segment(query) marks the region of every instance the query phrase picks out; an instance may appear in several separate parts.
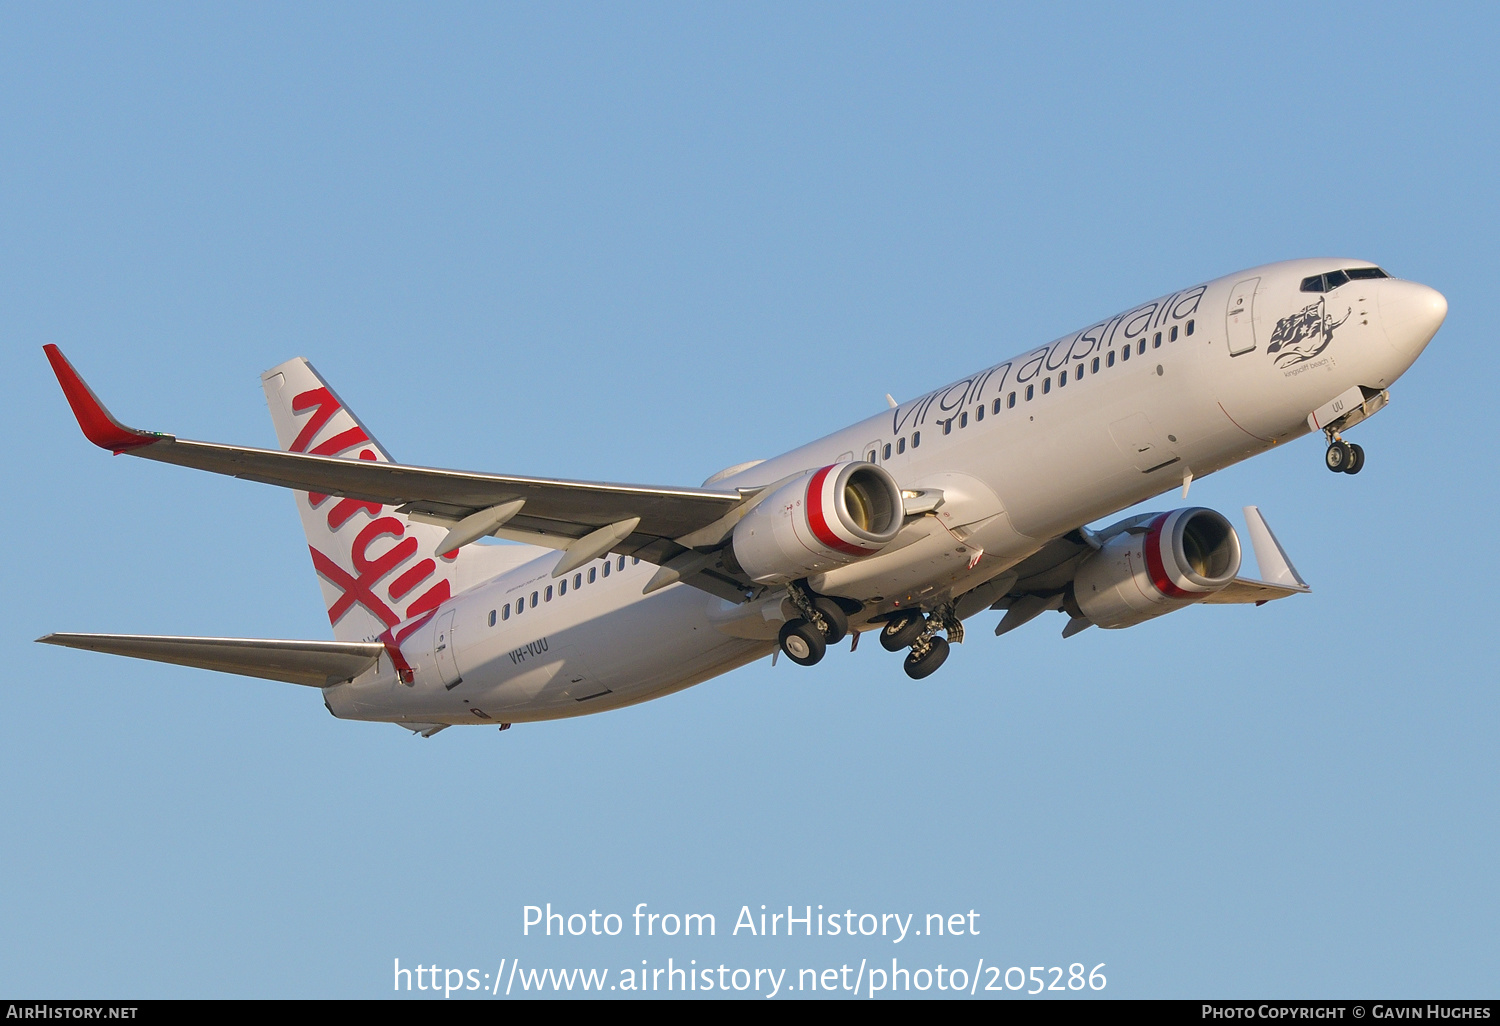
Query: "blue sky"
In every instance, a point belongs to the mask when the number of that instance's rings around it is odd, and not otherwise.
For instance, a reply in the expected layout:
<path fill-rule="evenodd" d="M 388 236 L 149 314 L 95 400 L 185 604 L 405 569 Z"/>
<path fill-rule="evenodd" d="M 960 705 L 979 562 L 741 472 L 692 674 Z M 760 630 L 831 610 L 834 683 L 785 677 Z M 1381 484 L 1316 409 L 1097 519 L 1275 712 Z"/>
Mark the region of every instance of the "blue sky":
<path fill-rule="evenodd" d="M 1497 958 L 1496 561 L 1491 301 L 1496 260 L 1494 10 L 1484 6 L 950 6 L 946 5 L 9 6 L 0 17 L 0 349 L 11 400 L 0 407 L 9 516 L 0 764 L 0 992 L 41 996 L 384 996 L 393 961 L 460 967 L 679 964 L 825 966 L 897 956 L 913 965 L 1107 965 L 1110 996 L 1494 996 Z M 58 342 L 125 422 L 191 437 L 263 445 L 274 441 L 256 375 L 293 354 L 310 358 L 400 460 L 431 465 L 594 479 L 694 485 L 722 466 L 775 453 L 1140 300 L 1269 260 L 1314 255 L 1365 257 L 1447 294 L 1449 321 L 1379 416 L 1353 433 L 1370 457 L 1359 478 L 1328 475 L 1312 438 L 1193 484 L 1192 500 L 1230 512 L 1260 504 L 1315 594 L 1258 609 L 1195 608 L 1133 629 L 1060 639 L 1055 616 L 996 640 L 985 613 L 939 675 L 916 684 L 875 644 L 807 669 L 761 663 L 659 702 L 578 721 L 412 738 L 396 727 L 335 722 L 307 689 L 46 648 L 31 640 L 51 630 L 315 637 L 329 635 L 291 498 L 275 489 L 99 453 L 79 436 L 40 351 Z M 981 936 L 903 942 L 723 937 L 741 905 L 981 914 Z M 568 911 L 712 911 L 722 935 L 705 941 L 521 937 L 522 906 L 549 902 Z"/>

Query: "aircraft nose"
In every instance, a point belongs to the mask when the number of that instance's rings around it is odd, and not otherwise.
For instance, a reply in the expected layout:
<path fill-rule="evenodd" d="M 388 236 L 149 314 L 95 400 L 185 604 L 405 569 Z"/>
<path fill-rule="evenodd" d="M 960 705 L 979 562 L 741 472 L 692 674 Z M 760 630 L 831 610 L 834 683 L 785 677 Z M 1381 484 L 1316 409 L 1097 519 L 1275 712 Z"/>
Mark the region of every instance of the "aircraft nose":
<path fill-rule="evenodd" d="M 1393 279 L 1383 282 L 1379 301 L 1382 325 L 1391 343 L 1399 349 L 1413 357 L 1420 353 L 1435 334 L 1445 319 L 1448 309 L 1447 299 L 1437 290 L 1419 283 Z"/>

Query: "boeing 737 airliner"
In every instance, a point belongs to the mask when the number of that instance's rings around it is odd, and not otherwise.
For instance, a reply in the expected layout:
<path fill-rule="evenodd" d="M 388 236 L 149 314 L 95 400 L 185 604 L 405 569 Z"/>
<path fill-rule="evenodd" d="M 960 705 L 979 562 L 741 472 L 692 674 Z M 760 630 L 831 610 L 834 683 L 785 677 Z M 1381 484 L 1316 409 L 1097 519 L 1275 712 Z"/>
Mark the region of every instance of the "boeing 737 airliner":
<path fill-rule="evenodd" d="M 1154 299 L 769 460 L 742 463 L 715 474 L 699 488 L 665 488 L 458 472 L 398 464 L 305 359 L 291 359 L 261 376 L 280 446 L 278 451 L 193 441 L 125 427 L 110 414 L 54 345 L 44 349 L 87 439 L 109 450 L 293 489 L 336 641 L 51 634 L 43 642 L 316 686 L 335 717 L 393 722 L 427 736 L 456 723 L 500 725 L 593 713 L 666 695 L 772 654 L 811 666 L 844 637 L 872 631 L 917 680 L 937 671 L 972 615 L 1001 609 L 1000 635 L 1051 609 L 1066 614 L 1065 638 L 1091 626 L 1122 629 L 1195 603 L 1260 603 L 1309 591 L 1254 506 L 1244 510 L 1260 578 L 1241 577 L 1241 539 L 1223 514 L 1196 506 L 1130 517 L 1099 531 L 1085 525 L 1312 431 L 1324 434 L 1328 469 L 1358 474 L 1366 454 L 1342 434 L 1387 405 L 1389 386 L 1411 366 L 1443 322 L 1448 307 L 1442 294 L 1359 260 L 1305 259 L 1257 267 Z M 520 544 L 473 544 L 491 536 Z"/>

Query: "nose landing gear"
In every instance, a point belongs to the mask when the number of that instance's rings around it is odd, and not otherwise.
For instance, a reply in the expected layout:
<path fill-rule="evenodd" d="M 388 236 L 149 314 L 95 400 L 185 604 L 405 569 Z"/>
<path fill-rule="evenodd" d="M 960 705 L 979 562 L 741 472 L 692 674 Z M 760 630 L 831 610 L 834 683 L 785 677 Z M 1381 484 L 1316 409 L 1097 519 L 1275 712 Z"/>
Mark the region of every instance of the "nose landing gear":
<path fill-rule="evenodd" d="M 1325 464 L 1330 471 L 1351 474 L 1358 474 L 1365 464 L 1365 454 L 1363 448 L 1357 444 L 1345 442 L 1335 433 L 1329 432 L 1329 444 L 1325 454 Z"/>

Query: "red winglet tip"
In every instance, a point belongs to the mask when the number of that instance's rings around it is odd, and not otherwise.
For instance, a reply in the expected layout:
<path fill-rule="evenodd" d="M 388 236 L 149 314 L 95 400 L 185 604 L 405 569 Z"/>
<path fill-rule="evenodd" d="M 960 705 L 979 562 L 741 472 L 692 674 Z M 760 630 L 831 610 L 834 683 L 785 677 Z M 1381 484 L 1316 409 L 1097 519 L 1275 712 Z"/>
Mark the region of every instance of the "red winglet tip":
<path fill-rule="evenodd" d="M 90 442 L 117 454 L 151 444 L 159 439 L 159 435 L 138 431 L 124 426 L 113 417 L 72 366 L 56 345 L 47 343 L 43 348 L 81 429 Z"/>

